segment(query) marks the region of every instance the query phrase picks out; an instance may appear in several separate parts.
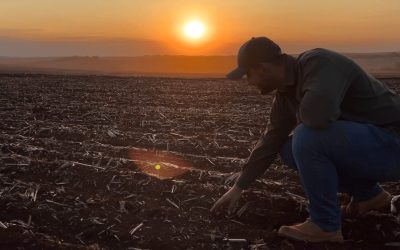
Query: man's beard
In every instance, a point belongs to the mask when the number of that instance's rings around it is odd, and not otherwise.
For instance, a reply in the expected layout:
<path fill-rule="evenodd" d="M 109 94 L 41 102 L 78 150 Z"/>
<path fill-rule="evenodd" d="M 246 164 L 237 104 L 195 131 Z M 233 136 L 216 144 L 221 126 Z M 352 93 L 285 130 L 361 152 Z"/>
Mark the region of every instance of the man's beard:
<path fill-rule="evenodd" d="M 271 80 L 269 80 L 266 78 L 264 78 L 261 85 L 259 85 L 259 90 L 261 95 L 265 95 L 269 94 L 276 89 L 274 88 L 272 88 L 271 85 Z"/>

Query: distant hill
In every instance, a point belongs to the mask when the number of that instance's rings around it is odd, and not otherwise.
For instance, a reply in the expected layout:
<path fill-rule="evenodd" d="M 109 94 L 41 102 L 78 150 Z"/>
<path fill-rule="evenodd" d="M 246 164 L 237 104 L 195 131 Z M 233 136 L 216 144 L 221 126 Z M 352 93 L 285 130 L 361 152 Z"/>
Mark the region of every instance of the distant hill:
<path fill-rule="evenodd" d="M 224 77 L 224 75 L 236 66 L 236 56 L 166 56 L 155 56 L 125 57 L 80 57 L 28 58 L 18 58 L 0 57 L 0 73 L 37 73 L 60 74 L 89 74 L 122 75 L 149 75 L 189 77 Z M 396 75 L 400 76 L 400 52 L 390 52 L 388 53 L 350 53 L 346 55 L 351 57 L 370 73 L 377 75 Z"/>

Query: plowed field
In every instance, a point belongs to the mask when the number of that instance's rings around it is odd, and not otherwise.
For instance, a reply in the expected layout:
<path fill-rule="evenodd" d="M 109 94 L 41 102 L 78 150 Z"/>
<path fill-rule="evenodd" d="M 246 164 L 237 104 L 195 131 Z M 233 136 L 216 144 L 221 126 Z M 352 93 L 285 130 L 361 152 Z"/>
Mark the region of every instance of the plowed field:
<path fill-rule="evenodd" d="M 244 82 L 232 82 L 220 79 L 128 78 L 92 76 L 2 75 L 0 79 L 0 249 L 267 249 L 394 249 L 400 246 L 400 224 L 397 217 L 388 211 L 372 212 L 361 218 L 343 220 L 344 244 L 313 244 L 287 240 L 277 236 L 276 231 L 279 226 L 303 221 L 308 216 L 305 196 L 296 173 L 286 167 L 278 160 L 244 194 L 234 214 L 216 216 L 209 213 L 211 206 L 232 184 L 232 174 L 237 172 L 264 129 L 268 120 L 272 96 L 262 96 Z M 394 194 L 400 194 L 399 183 L 383 183 L 384 188 Z M 384 79 L 398 93 L 400 93 L 400 79 Z"/>

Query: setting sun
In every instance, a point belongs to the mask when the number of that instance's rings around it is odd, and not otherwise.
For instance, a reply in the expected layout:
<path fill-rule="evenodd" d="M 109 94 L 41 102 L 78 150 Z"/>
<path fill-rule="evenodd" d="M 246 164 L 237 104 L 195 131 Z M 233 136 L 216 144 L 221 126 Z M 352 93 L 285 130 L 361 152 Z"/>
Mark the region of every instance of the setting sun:
<path fill-rule="evenodd" d="M 191 21 L 187 23 L 184 27 L 184 32 L 187 37 L 193 39 L 197 39 L 202 38 L 205 32 L 205 28 L 204 24 L 200 21 L 196 20 L 197 21 Z"/>

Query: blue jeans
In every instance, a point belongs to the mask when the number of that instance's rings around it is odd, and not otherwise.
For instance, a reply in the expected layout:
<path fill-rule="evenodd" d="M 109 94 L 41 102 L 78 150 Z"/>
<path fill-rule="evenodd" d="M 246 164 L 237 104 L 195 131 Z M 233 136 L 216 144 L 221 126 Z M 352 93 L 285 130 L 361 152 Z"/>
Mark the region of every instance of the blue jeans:
<path fill-rule="evenodd" d="M 363 124 L 354 122 L 339 120 L 326 129 L 320 130 L 314 129 L 301 124 L 295 128 L 293 136 L 281 148 L 281 157 L 285 164 L 298 171 L 303 186 L 309 201 L 310 219 L 325 231 L 335 231 L 341 228 L 340 204 L 336 193 L 341 192 L 349 194 L 357 201 L 368 200 L 383 191 L 377 182 L 400 180 L 400 137 L 394 135 L 386 130 L 370 124 Z"/>

